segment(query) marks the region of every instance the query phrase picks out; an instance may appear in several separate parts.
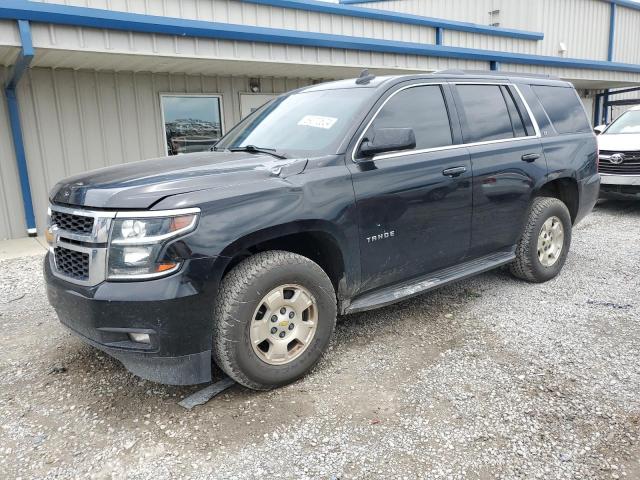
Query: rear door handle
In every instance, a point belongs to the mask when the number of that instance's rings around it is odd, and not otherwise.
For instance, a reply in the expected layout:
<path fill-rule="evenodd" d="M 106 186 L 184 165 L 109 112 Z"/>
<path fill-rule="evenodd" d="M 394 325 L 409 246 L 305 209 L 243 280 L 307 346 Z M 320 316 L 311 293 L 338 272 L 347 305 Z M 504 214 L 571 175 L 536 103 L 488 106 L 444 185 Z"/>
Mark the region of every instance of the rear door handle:
<path fill-rule="evenodd" d="M 442 173 L 444 176 L 448 176 L 453 178 L 461 175 L 467 171 L 467 168 L 464 166 L 458 166 L 456 167 L 448 168 L 443 170 Z"/>
<path fill-rule="evenodd" d="M 521 160 L 525 161 L 526 162 L 533 162 L 539 158 L 540 156 L 540 154 L 536 153 L 528 153 L 530 154 L 526 154 L 522 155 Z"/>

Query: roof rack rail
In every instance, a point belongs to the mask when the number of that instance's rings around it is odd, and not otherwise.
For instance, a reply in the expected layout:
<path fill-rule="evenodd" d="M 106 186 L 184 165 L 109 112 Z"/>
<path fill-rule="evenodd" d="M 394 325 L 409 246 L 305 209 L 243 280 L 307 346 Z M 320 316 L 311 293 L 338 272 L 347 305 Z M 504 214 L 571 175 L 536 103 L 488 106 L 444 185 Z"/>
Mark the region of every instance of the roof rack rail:
<path fill-rule="evenodd" d="M 433 74 L 467 75 L 485 76 L 503 76 L 514 77 L 535 78 L 559 80 L 561 79 L 554 75 L 544 74 L 528 73 L 512 72 L 499 70 L 495 71 L 489 70 L 471 70 L 449 69 L 434 71 Z"/>

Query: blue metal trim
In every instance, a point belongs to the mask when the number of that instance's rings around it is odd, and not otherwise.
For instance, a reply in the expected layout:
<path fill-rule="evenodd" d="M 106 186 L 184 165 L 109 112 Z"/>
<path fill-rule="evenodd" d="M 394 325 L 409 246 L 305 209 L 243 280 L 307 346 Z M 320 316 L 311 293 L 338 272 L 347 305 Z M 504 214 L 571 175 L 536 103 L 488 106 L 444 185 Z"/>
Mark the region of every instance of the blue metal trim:
<path fill-rule="evenodd" d="M 29 235 L 35 235 L 36 224 L 31 193 L 29 177 L 23 138 L 16 88 L 22 76 L 29 67 L 34 55 L 30 26 L 28 21 L 18 19 L 18 25 L 22 46 L 21 53 L 11 71 L 9 80 L 6 85 L 5 90 L 11 132 L 20 182 L 27 231 Z"/>
<path fill-rule="evenodd" d="M 609 2 L 613 4 L 619 5 L 622 7 L 624 7 L 636 10 L 640 10 L 640 3 L 632 0 L 603 0 Z"/>
<path fill-rule="evenodd" d="M 608 46 L 607 61 L 613 61 L 614 47 L 615 35 L 616 13 L 616 3 L 610 3 L 610 12 L 609 35 Z"/>
<path fill-rule="evenodd" d="M 9 80 L 5 87 L 14 89 L 17 85 L 24 72 L 27 70 L 34 56 L 34 52 L 31 35 L 30 26 L 28 22 L 23 20 L 18 20 L 18 27 L 22 45 L 22 49 L 20 54 L 9 74 Z"/>
<path fill-rule="evenodd" d="M 436 27 L 435 44 L 438 45 L 442 45 L 443 43 L 444 29 L 440 27 L 438 27 L 437 29 Z"/>
<path fill-rule="evenodd" d="M 371 19 L 398 23 L 418 25 L 436 28 L 444 28 L 452 30 L 469 32 L 496 36 L 500 36 L 530 40 L 543 40 L 544 33 L 496 27 L 492 27 L 484 25 L 422 16 L 404 13 L 338 4 L 315 0 L 242 0 L 243 2 L 316 12 Z"/>
<path fill-rule="evenodd" d="M 465 59 L 480 61 L 553 66 L 557 67 L 640 73 L 640 65 L 611 62 L 525 54 L 377 39 L 292 30 L 200 21 L 120 12 L 20 0 L 4 0 L 0 7 L 0 19 L 22 19 L 38 22 L 137 32 L 222 39 L 250 42 L 271 43 L 315 47 L 343 49 L 424 56 Z"/>

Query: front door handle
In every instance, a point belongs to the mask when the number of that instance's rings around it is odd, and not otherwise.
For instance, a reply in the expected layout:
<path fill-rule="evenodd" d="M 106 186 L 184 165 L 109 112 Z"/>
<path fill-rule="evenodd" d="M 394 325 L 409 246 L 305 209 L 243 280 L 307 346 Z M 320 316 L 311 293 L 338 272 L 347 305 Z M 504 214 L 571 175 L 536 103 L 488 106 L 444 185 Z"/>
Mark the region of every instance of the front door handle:
<path fill-rule="evenodd" d="M 528 153 L 530 154 L 526 154 L 522 155 L 521 160 L 525 161 L 526 162 L 533 162 L 539 158 L 540 156 L 540 154 L 536 153 Z"/>
<path fill-rule="evenodd" d="M 444 176 L 448 176 L 453 178 L 461 175 L 467 171 L 467 168 L 464 166 L 458 166 L 456 167 L 448 168 L 443 170 L 442 173 Z"/>

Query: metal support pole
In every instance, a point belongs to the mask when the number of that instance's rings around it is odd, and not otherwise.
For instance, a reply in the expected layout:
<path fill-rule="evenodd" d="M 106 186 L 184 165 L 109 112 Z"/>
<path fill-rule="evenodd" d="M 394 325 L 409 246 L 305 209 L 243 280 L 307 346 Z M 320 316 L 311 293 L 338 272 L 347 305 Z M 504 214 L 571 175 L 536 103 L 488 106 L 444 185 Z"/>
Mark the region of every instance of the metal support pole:
<path fill-rule="evenodd" d="M 9 120 L 20 182 L 27 232 L 28 236 L 36 236 L 37 232 L 28 172 L 22 129 L 20 121 L 20 115 L 16 89 L 20 80 L 32 61 L 34 54 L 30 25 L 28 21 L 19 20 L 18 25 L 22 46 L 21 54 L 12 69 L 7 83 L 4 90 L 7 101 Z"/>
<path fill-rule="evenodd" d="M 609 121 L 609 104 L 608 106 L 610 90 L 609 89 L 605 89 L 604 99 L 603 104 L 603 123 L 608 125 Z"/>

